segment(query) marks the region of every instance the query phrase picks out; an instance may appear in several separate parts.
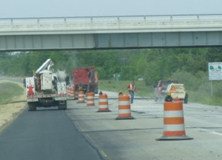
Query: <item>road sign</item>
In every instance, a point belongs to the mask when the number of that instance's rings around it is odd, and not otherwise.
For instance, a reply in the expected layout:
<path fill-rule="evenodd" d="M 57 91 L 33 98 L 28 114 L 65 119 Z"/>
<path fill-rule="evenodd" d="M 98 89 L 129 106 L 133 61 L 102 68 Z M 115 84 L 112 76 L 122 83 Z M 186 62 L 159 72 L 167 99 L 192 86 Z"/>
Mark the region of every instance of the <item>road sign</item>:
<path fill-rule="evenodd" d="M 208 66 L 209 80 L 222 80 L 222 62 L 210 62 L 209 61 Z"/>

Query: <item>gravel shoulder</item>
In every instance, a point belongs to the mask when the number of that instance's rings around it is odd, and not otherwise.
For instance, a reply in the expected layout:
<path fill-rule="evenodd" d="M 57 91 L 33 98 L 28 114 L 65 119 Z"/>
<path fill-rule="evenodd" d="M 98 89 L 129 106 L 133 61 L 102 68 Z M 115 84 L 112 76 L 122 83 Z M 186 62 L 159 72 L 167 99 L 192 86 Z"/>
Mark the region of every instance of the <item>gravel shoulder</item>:
<path fill-rule="evenodd" d="M 9 124 L 15 119 L 16 119 L 17 116 L 24 111 L 25 108 L 27 108 L 27 103 L 25 102 L 26 98 L 26 94 L 25 89 L 23 93 L 21 96 L 19 96 L 14 98 L 13 101 L 25 101 L 23 102 L 14 103 L 0 104 L 0 131 L 1 131 Z M 23 87 L 22 83 L 10 81 L 10 82 L 15 83 L 22 87 Z M 0 83 L 7 82 L 2 80 L 1 80 Z"/>

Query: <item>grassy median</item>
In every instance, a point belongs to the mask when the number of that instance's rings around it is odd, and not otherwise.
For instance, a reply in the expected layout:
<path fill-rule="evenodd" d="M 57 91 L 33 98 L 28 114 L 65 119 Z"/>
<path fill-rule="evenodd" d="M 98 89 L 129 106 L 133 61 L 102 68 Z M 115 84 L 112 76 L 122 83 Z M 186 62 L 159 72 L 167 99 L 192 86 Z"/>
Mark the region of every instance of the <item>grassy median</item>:
<path fill-rule="evenodd" d="M 24 88 L 23 88 L 17 84 L 12 82 L 0 82 L 0 103 L 4 103 L 11 102 L 14 98 L 23 94 L 24 90 Z"/>

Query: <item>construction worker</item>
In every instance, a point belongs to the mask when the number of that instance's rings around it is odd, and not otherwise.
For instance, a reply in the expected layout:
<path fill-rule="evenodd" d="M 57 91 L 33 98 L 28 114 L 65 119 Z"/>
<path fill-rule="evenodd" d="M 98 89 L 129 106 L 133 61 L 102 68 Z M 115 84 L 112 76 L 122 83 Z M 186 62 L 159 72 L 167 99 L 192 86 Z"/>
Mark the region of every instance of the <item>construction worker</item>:
<path fill-rule="evenodd" d="M 101 90 L 99 93 L 99 95 L 102 95 L 103 94 Z"/>
<path fill-rule="evenodd" d="M 134 92 L 137 92 L 137 90 L 134 82 L 130 83 L 127 87 L 127 91 L 128 90 L 131 97 L 131 105 L 133 103 L 134 97 Z"/>
<path fill-rule="evenodd" d="M 168 102 L 172 102 L 173 100 L 173 98 L 171 96 L 171 92 L 168 92 L 166 98 L 165 96 L 165 101 Z"/>

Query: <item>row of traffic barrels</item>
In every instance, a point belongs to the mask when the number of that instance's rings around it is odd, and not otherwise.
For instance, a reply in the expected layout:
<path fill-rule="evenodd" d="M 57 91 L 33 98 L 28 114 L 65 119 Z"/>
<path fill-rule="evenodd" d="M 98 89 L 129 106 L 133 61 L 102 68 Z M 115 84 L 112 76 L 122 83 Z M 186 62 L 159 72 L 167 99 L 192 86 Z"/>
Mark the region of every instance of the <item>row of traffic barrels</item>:
<path fill-rule="evenodd" d="M 119 108 L 118 117 L 115 119 L 133 119 L 131 113 L 130 96 L 127 94 L 121 94 L 123 95 L 119 95 L 118 100 L 118 110 Z M 98 112 L 110 112 L 109 108 L 108 107 L 108 95 L 104 93 L 100 93 L 99 96 L 99 107 Z M 94 93 L 92 92 L 87 92 L 87 106 L 95 106 L 94 99 Z M 78 91 L 78 102 L 76 103 L 85 103 L 85 95 L 84 91 Z"/>
<path fill-rule="evenodd" d="M 194 139 L 189 137 L 186 134 L 184 120 L 183 105 L 182 101 L 181 101 L 177 99 L 177 100 L 170 102 L 164 102 L 164 120 L 163 118 L 164 127 L 163 136 L 157 139 L 158 140 L 189 140 Z M 132 117 L 131 112 L 130 95 L 126 94 L 123 94 L 118 96 L 118 118 L 117 116 L 116 120 L 130 119 L 134 119 L 134 117 Z M 108 107 L 108 98 L 107 94 L 103 93 L 99 95 L 99 108 L 98 112 L 110 112 L 109 108 Z M 92 92 L 88 92 L 87 95 L 87 106 L 95 106 L 94 101 L 94 93 Z M 78 95 L 78 103 L 85 103 L 84 98 L 84 92 L 79 90 Z"/>

